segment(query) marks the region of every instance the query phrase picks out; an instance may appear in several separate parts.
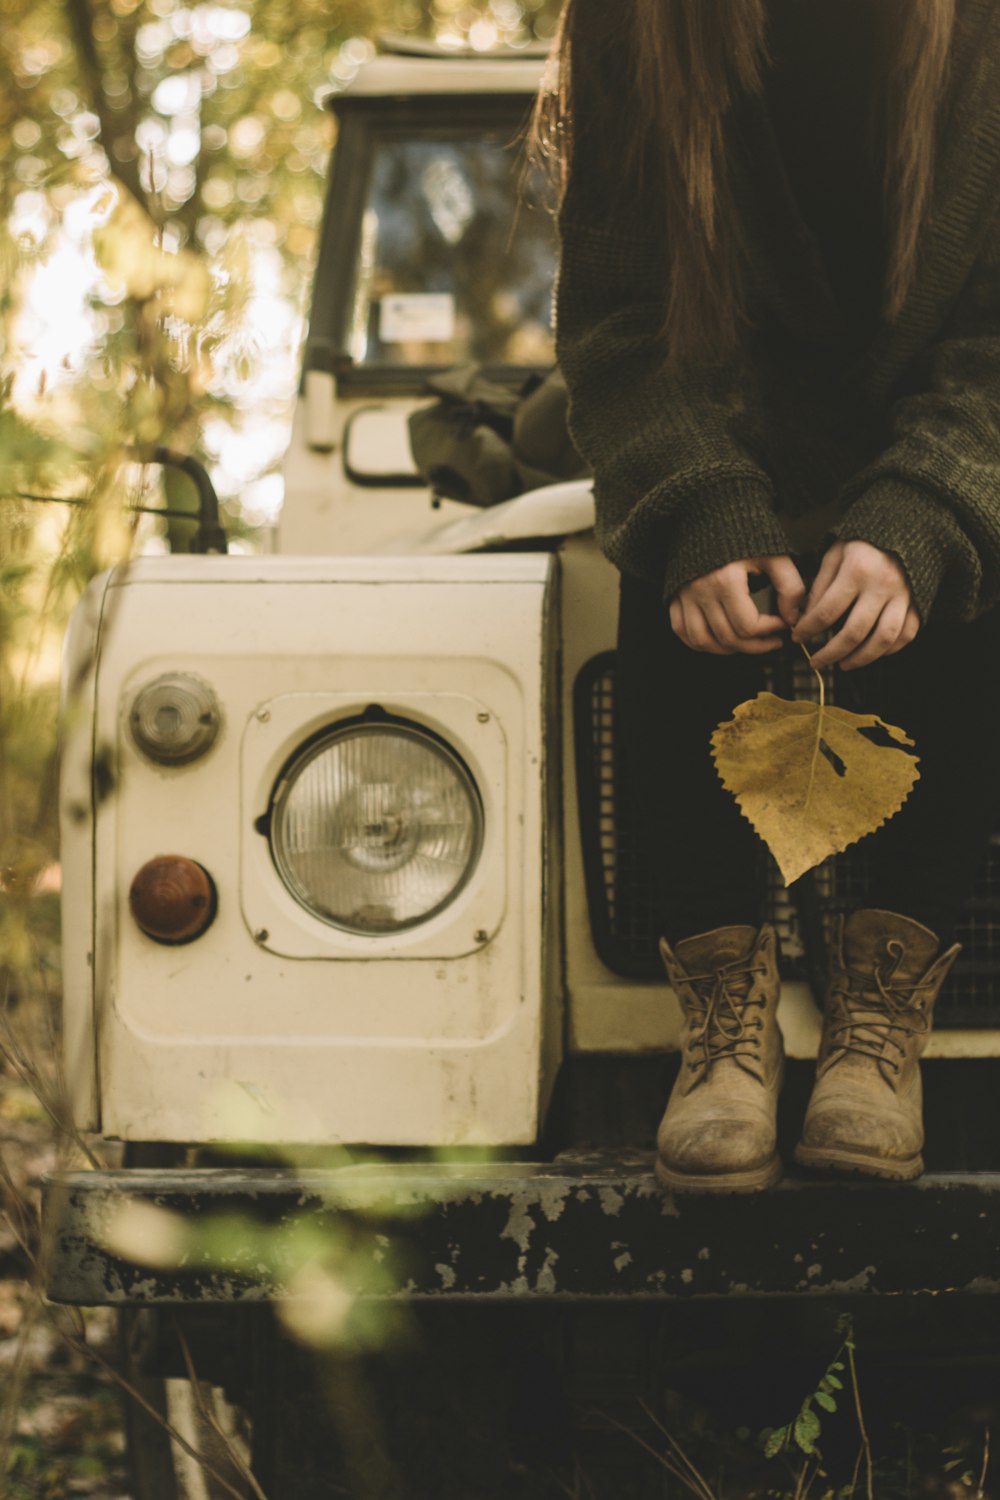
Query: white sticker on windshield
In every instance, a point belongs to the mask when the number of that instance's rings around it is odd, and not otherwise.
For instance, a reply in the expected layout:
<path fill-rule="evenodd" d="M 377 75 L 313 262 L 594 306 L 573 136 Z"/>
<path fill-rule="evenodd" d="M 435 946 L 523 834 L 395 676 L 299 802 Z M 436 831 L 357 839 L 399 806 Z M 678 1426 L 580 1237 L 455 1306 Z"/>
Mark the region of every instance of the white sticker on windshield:
<path fill-rule="evenodd" d="M 455 298 L 450 293 L 398 293 L 381 298 L 379 320 L 379 338 L 382 343 L 401 343 L 410 341 L 449 342 L 454 338 L 455 324 Z"/>

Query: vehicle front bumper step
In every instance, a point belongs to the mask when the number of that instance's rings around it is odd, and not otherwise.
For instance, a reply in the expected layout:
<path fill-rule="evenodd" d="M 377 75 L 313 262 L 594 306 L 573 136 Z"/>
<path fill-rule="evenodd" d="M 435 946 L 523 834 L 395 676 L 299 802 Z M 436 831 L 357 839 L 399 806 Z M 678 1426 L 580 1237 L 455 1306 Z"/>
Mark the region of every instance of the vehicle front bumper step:
<path fill-rule="evenodd" d="M 651 1156 L 592 1153 L 544 1164 L 498 1163 L 457 1166 L 433 1162 L 313 1169 L 132 1169 L 53 1173 L 43 1191 L 47 1294 L 52 1301 L 84 1305 L 263 1302 L 293 1297 L 627 1299 L 1000 1292 L 1000 1174 L 939 1174 L 908 1184 L 788 1178 L 769 1192 L 740 1196 L 671 1196 L 651 1178 Z"/>

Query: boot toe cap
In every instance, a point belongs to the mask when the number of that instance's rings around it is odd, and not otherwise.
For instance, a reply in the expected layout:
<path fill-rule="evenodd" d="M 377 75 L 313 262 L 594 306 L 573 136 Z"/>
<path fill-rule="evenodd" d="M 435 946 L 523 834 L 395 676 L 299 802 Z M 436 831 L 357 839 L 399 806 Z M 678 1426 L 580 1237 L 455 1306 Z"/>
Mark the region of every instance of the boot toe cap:
<path fill-rule="evenodd" d="M 749 1171 L 768 1162 L 774 1156 L 775 1144 L 773 1133 L 759 1122 L 736 1118 L 724 1118 L 681 1128 L 662 1128 L 657 1139 L 660 1158 L 679 1172 L 697 1174 Z"/>
<path fill-rule="evenodd" d="M 904 1118 L 872 1110 L 832 1105 L 812 1110 L 807 1118 L 802 1135 L 802 1144 L 809 1149 L 817 1151 L 845 1151 L 884 1160 L 908 1161 L 923 1148 L 923 1134 L 919 1126 Z"/>

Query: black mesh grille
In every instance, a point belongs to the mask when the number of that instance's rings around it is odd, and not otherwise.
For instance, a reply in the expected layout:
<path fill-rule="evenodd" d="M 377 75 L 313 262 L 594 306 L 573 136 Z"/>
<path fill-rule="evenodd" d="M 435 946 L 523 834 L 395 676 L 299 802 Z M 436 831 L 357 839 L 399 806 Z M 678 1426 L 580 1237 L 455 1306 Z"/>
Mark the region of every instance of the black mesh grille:
<path fill-rule="evenodd" d="M 605 653 L 586 664 L 576 683 L 576 745 L 582 834 L 591 925 L 598 954 L 613 972 L 634 979 L 660 978 L 662 970 L 657 951 L 658 932 L 647 856 L 638 829 L 630 826 L 626 808 L 616 804 L 616 748 L 614 732 L 614 653 Z M 837 915 L 864 904 L 868 874 L 863 845 L 819 866 L 810 882 L 799 882 L 794 903 L 768 856 L 768 916 L 779 932 L 784 977 L 820 982 L 824 966 L 823 949 Z M 941 1023 L 951 1027 L 989 1027 L 1000 1024 L 1000 835 L 995 835 L 956 937 L 964 947 L 940 998 L 938 1012 Z M 782 684 L 783 696 L 790 685 L 796 697 L 811 696 L 814 677 L 804 660 L 792 684 Z"/>

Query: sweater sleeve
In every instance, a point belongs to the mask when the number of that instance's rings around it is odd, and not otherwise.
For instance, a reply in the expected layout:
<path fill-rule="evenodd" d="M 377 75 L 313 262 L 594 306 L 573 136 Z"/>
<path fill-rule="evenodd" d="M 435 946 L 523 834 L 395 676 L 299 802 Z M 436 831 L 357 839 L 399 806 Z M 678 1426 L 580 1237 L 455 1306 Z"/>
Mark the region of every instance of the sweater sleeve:
<path fill-rule="evenodd" d="M 560 258 L 555 301 L 556 353 L 569 390 L 569 428 L 576 445 L 593 470 L 597 543 L 621 570 L 662 583 L 667 598 L 692 579 L 734 560 L 788 551 L 786 536 L 774 509 L 773 484 L 753 456 L 753 424 L 738 363 L 689 372 L 679 379 L 665 368 L 661 326 L 665 309 L 667 256 L 653 211 L 613 206 L 614 123 L 628 121 L 627 90 L 608 102 L 586 63 L 600 58 L 600 78 L 622 83 L 629 75 L 613 52 L 614 37 L 595 31 L 620 9 L 600 0 L 575 0 L 572 91 L 576 129 L 570 171 L 559 213 Z"/>
<path fill-rule="evenodd" d="M 863 539 L 896 556 L 904 567 L 921 619 L 969 620 L 1000 603 L 1000 215 L 996 215 L 980 256 L 940 335 L 927 349 L 891 410 L 891 441 L 882 453 L 843 488 L 840 499 L 849 508 L 835 532 L 842 540 Z"/>

